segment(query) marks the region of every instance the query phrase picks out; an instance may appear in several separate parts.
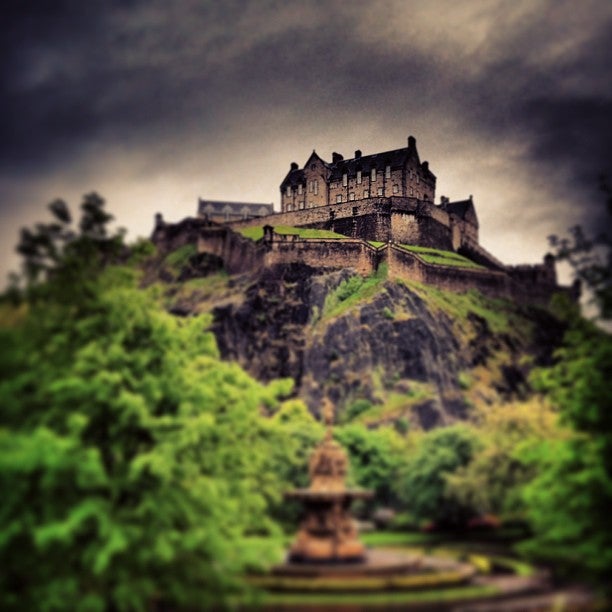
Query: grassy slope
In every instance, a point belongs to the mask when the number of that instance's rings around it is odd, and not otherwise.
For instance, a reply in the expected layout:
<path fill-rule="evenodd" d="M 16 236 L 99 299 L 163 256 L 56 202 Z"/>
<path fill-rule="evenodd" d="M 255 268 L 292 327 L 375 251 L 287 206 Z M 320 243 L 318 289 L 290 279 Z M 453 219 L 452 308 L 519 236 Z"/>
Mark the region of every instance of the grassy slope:
<path fill-rule="evenodd" d="M 302 238 L 313 238 L 336 239 L 346 239 L 347 236 L 326 230 L 293 227 L 279 225 L 281 226 L 274 226 L 274 232 L 283 235 L 296 235 Z M 252 240 L 257 241 L 263 237 L 263 226 L 241 228 L 237 231 L 243 236 Z"/>
<path fill-rule="evenodd" d="M 402 249 L 417 254 L 424 262 L 439 265 L 468 268 L 473 269 L 486 270 L 486 268 L 455 252 L 404 244 L 399 245 Z"/>

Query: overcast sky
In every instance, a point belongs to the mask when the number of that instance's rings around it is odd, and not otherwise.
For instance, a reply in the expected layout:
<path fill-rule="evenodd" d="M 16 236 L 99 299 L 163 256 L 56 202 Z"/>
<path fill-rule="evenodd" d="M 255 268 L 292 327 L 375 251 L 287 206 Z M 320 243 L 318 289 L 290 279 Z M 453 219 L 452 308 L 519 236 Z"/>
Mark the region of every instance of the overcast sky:
<path fill-rule="evenodd" d="M 356 148 L 367 154 L 406 146 L 407 135 L 415 135 L 420 156 L 438 177 L 437 194 L 460 200 L 473 193 L 480 221 L 481 243 L 506 263 L 539 262 L 547 249 L 546 237 L 577 223 L 596 223 L 603 201 L 597 189 L 597 175 L 611 172 L 612 94 L 612 3 L 608 0 L 366 0 L 255 1 L 157 0 L 4 0 L 0 9 L 0 81 L 2 104 L 0 119 L 0 276 L 18 265 L 13 253 L 20 227 L 47 219 L 46 203 L 60 196 L 76 209 L 83 194 L 96 190 L 131 237 L 150 235 L 155 212 L 172 221 L 195 214 L 198 197 L 279 204 L 279 185 L 293 160 L 303 165 L 313 149 L 329 161 L 333 150 L 351 158 Z"/>

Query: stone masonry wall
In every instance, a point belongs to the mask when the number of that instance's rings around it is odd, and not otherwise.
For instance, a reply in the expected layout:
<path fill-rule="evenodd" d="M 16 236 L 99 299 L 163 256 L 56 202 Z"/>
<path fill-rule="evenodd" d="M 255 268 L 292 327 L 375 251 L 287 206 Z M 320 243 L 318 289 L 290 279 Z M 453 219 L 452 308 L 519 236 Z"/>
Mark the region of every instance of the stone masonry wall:
<path fill-rule="evenodd" d="M 411 280 L 428 284 L 452 291 L 464 291 L 474 288 L 492 297 L 511 297 L 511 291 L 508 283 L 509 279 L 507 275 L 501 272 L 454 267 L 449 267 L 426 263 L 416 255 L 394 245 L 390 245 L 388 254 L 389 272 L 390 278 L 399 278 L 405 280 Z"/>
<path fill-rule="evenodd" d="M 554 292 L 564 291 L 577 300 L 576 289 L 560 287 L 553 281 L 549 264 L 511 269 L 511 275 L 504 270 L 476 269 L 442 266 L 425 262 L 414 253 L 409 252 L 395 244 L 389 243 L 377 249 L 361 239 L 305 239 L 292 235 L 280 235 L 273 232 L 261 241 L 255 242 L 243 237 L 226 226 L 199 227 L 198 250 L 216 255 L 223 259 L 226 270 L 231 274 L 260 271 L 264 268 L 278 264 L 302 263 L 321 268 L 350 268 L 365 276 L 373 274 L 384 261 L 388 263 L 389 277 L 415 281 L 458 292 L 474 289 L 492 297 L 511 299 L 519 303 L 547 303 Z M 193 228 L 189 226 L 189 236 L 193 233 Z"/>
<path fill-rule="evenodd" d="M 268 244 L 268 250 L 265 257 L 265 265 L 269 266 L 277 264 L 296 263 L 303 263 L 314 267 L 337 268 L 352 268 L 360 274 L 366 276 L 375 272 L 378 266 L 378 260 L 377 251 L 364 241 L 348 239 L 344 240 L 330 239 L 301 239 L 296 236 L 291 236 L 274 234 L 273 241 Z"/>

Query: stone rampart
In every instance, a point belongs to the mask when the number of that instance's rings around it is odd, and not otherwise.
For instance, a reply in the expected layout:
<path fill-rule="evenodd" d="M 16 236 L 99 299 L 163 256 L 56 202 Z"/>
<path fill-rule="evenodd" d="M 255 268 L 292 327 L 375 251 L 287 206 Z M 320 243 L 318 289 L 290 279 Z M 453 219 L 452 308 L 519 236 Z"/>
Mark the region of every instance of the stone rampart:
<path fill-rule="evenodd" d="M 376 271 L 380 257 L 377 250 L 362 240 L 346 239 L 305 239 L 292 235 L 282 235 L 274 234 L 272 240 L 266 244 L 267 250 L 265 257 L 265 265 L 269 266 L 277 264 L 296 263 L 303 263 L 313 267 L 330 268 L 351 268 L 360 274 L 366 276 Z"/>
<path fill-rule="evenodd" d="M 392 244 L 388 250 L 389 277 L 415 281 L 436 286 L 443 289 L 459 292 L 475 288 L 492 297 L 501 297 L 508 298 L 512 295 L 509 283 L 510 279 L 505 273 L 496 271 L 444 266 L 428 263 L 424 261 L 416 254 Z"/>
<path fill-rule="evenodd" d="M 510 299 L 518 303 L 534 303 L 547 304 L 554 292 L 564 292 L 576 301 L 579 296 L 579 287 L 559 287 L 556 283 L 553 260 L 548 258 L 543 265 L 504 267 L 483 249 L 479 252 L 491 262 L 491 257 L 501 269 L 477 269 L 443 266 L 426 262 L 415 253 L 407 251 L 397 244 L 388 242 L 377 249 L 362 239 L 305 239 L 295 235 L 276 234 L 269 226 L 263 239 L 256 242 L 246 238 L 226 225 L 217 225 L 201 219 L 187 219 L 177 224 L 158 224 L 152 237 L 161 252 L 168 252 L 190 242 L 197 243 L 198 251 L 210 253 L 223 259 L 225 268 L 231 274 L 260 271 L 264 268 L 278 264 L 304 263 L 316 268 L 350 268 L 365 276 L 373 274 L 384 261 L 388 263 L 389 277 L 416 281 L 457 292 L 475 289 L 489 296 Z M 472 256 L 478 246 L 471 244 Z"/>
<path fill-rule="evenodd" d="M 244 237 L 238 233 L 225 226 L 216 227 L 202 228 L 197 238 L 197 248 L 199 252 L 204 252 L 216 255 L 223 259 L 225 268 L 229 274 L 238 274 L 246 272 L 255 272 L 265 268 L 266 248 L 262 243 L 253 241 Z"/>

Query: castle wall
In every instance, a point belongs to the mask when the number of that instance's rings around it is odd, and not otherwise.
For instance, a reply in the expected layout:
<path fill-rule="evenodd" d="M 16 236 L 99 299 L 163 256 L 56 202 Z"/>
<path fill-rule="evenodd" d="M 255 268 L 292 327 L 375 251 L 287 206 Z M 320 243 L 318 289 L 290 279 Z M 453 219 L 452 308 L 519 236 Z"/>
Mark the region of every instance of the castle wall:
<path fill-rule="evenodd" d="M 543 265 L 511 267 L 507 270 L 477 270 L 465 268 L 442 266 L 425 262 L 414 253 L 409 252 L 394 244 L 389 244 L 377 249 L 360 239 L 305 239 L 292 235 L 268 234 L 262 241 L 256 242 L 243 237 L 226 226 L 211 225 L 200 220 L 187 219 L 178 224 L 158 226 L 152 237 L 161 252 L 171 251 L 183 244 L 197 240 L 198 251 L 214 254 L 224 259 L 224 268 L 231 274 L 260 271 L 267 266 L 291 263 L 304 263 L 316 268 L 351 268 L 365 276 L 373 274 L 384 261 L 388 263 L 389 277 L 420 282 L 447 290 L 458 292 L 475 289 L 491 297 L 510 299 L 518 303 L 528 304 L 533 303 L 547 304 L 554 293 L 565 292 L 576 301 L 579 296 L 579 287 L 559 287 L 556 283 L 554 261 L 549 257 Z"/>
<path fill-rule="evenodd" d="M 511 290 L 508 277 L 502 272 L 487 270 L 477 270 L 465 268 L 441 266 L 424 262 L 416 255 L 391 244 L 388 249 L 389 277 L 415 281 L 436 286 L 443 289 L 458 292 L 474 288 L 492 297 L 511 297 Z"/>
<path fill-rule="evenodd" d="M 237 274 L 261 270 L 266 264 L 265 260 L 266 250 L 260 243 L 256 243 L 249 239 L 245 238 L 226 227 L 203 228 L 198 235 L 197 244 L 198 252 L 204 252 L 219 256 L 223 259 L 225 268 L 229 274 Z"/>
<path fill-rule="evenodd" d="M 352 268 L 366 277 L 376 271 L 378 263 L 378 259 L 376 250 L 360 240 L 314 239 L 303 240 L 296 236 L 274 234 L 273 240 L 269 245 L 264 260 L 266 266 L 291 263 L 303 263 L 315 267 L 338 268 Z"/>

